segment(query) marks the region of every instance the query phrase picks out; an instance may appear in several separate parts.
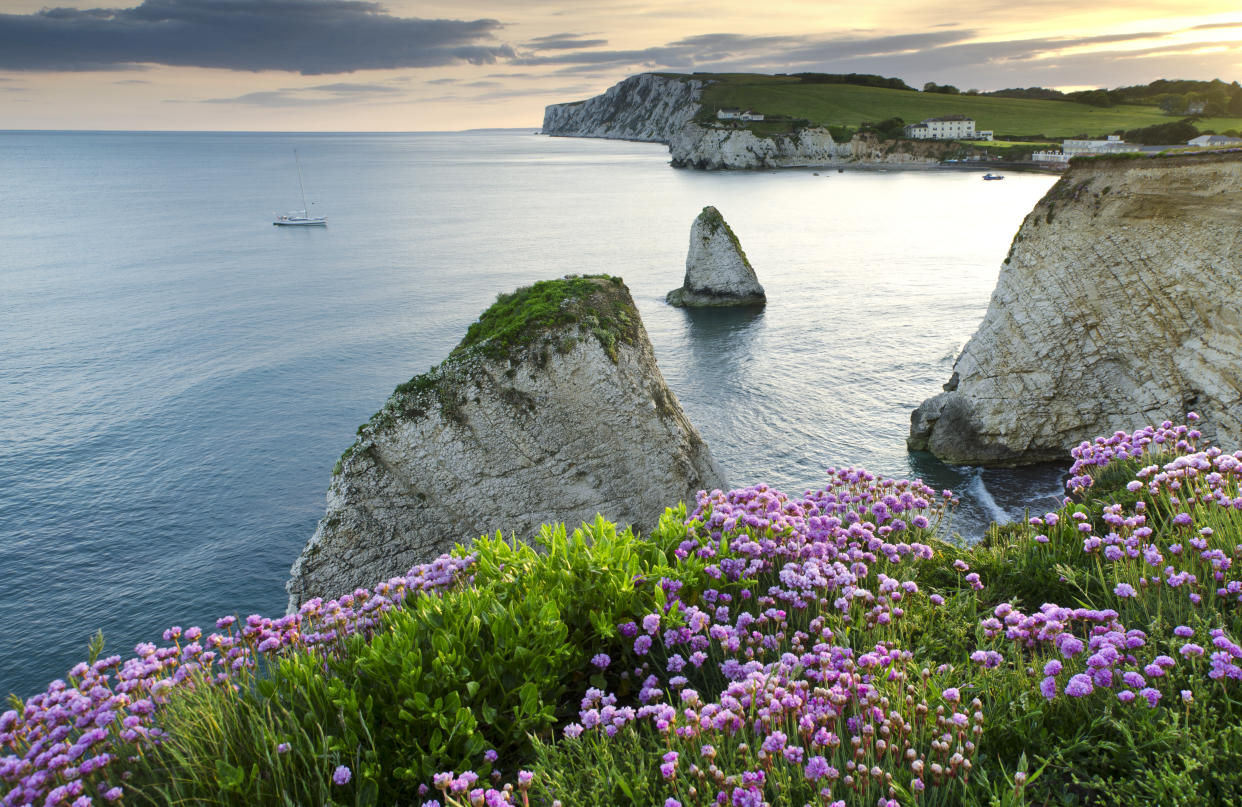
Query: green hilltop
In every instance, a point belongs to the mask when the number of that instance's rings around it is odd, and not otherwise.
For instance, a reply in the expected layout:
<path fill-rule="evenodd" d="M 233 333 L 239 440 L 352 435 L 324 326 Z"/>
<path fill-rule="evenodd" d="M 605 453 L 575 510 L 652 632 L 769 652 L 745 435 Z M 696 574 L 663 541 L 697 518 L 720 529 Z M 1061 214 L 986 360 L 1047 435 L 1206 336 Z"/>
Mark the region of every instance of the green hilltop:
<path fill-rule="evenodd" d="M 900 80 L 873 78 L 887 87 L 834 82 L 842 77 L 815 74 L 783 75 L 697 73 L 692 77 L 713 82 L 702 92 L 700 122 L 714 121 L 716 111 L 723 108 L 751 109 L 765 114 L 770 120 L 745 125 L 760 134 L 774 133 L 807 124 L 858 129 L 864 124 L 900 118 L 907 123 L 950 114 L 964 114 L 976 119 L 978 128 L 993 130 L 998 138 L 1012 137 L 1057 139 L 1084 135 L 1094 137 L 1178 120 L 1182 116 L 1163 111 L 1155 100 L 1170 93 L 1142 95 L 1130 88 L 1114 91 L 1092 91 L 1143 102 L 1096 106 L 1088 102 L 1072 100 L 1077 94 L 1066 95 L 1063 99 L 1019 98 L 985 94 L 930 92 L 893 88 Z M 1218 114 L 1196 118 L 1195 126 L 1201 131 L 1242 130 L 1242 113 L 1234 102 L 1208 109 Z M 1242 89 L 1222 82 L 1177 82 L 1183 84 L 1213 88 L 1242 97 Z M 1155 82 L 1148 87 L 1165 84 L 1174 82 Z"/>

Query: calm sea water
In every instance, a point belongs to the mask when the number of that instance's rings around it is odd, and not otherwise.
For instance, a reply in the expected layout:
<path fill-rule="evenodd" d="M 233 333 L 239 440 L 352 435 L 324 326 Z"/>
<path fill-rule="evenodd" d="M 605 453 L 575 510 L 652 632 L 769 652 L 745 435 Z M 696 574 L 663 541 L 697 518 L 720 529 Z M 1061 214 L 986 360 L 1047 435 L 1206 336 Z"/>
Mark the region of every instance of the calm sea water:
<path fill-rule="evenodd" d="M 225 613 L 282 613 L 286 573 L 322 513 L 333 462 L 395 386 L 441 360 L 498 292 L 572 272 L 622 275 L 636 299 L 666 379 L 736 486 L 760 481 L 797 493 L 819 482 L 826 467 L 854 464 L 888 475 L 917 476 L 964 494 L 955 526 L 967 536 L 1059 491 L 1056 469 L 1015 472 L 954 468 L 904 451 L 910 410 L 948 379 L 952 361 L 981 318 L 1014 231 L 1053 179 L 1020 173 L 986 184 L 973 172 L 812 172 L 706 173 L 671 169 L 659 145 L 536 137 L 528 131 L 395 135 L 0 133 L 0 691 L 30 695 L 83 657 L 91 633 L 102 627 L 111 652 L 123 653 L 172 624 L 208 624 Z M 770 297 L 763 313 L 677 310 L 661 299 L 681 282 L 690 223 L 705 204 L 717 205 L 738 234 Z M 327 229 L 273 228 L 271 212 L 301 207 L 292 149 L 298 149 L 312 208 L 330 216 Z"/>

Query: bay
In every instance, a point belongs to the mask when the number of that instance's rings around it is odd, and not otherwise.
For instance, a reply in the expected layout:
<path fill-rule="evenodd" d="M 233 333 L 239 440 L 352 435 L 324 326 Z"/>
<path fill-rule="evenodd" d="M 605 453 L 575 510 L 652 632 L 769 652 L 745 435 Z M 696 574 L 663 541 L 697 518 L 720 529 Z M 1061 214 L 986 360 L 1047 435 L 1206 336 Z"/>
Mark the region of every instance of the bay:
<path fill-rule="evenodd" d="M 819 483 L 827 466 L 857 465 L 888 476 L 918 476 L 963 495 L 953 526 L 967 537 L 1059 495 L 1060 468 L 996 471 L 950 467 L 904 449 L 910 411 L 948 379 L 952 362 L 981 319 L 1013 233 L 1053 178 L 1029 173 L 985 184 L 974 171 L 844 171 L 702 172 L 671 169 L 663 145 L 545 137 L 525 130 L 405 134 L 0 132 L 0 691 L 31 695 L 83 657 L 92 632 L 102 628 L 109 652 L 124 653 L 173 624 L 208 625 L 225 613 L 282 613 L 287 570 L 321 517 L 333 463 L 396 385 L 440 361 L 499 292 L 570 273 L 607 273 L 624 277 L 639 307 L 663 374 L 735 486 L 764 482 L 795 494 Z M 739 236 L 769 295 L 764 311 L 682 311 L 663 304 L 663 294 L 681 283 L 690 223 L 709 204 L 719 208 Z M 325 229 L 273 228 L 272 213 L 302 207 L 293 149 L 297 149 L 312 210 L 330 218 Z"/>

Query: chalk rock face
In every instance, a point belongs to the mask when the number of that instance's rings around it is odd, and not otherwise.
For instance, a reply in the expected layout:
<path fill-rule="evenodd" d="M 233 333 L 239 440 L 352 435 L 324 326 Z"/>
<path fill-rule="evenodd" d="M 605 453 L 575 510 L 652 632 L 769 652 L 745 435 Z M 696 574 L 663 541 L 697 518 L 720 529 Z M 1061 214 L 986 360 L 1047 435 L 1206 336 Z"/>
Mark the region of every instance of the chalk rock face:
<path fill-rule="evenodd" d="M 294 565 L 287 586 L 290 610 L 313 596 L 332 597 L 397 576 L 467 540 L 499 530 L 529 539 L 542 524 L 563 521 L 572 527 L 598 514 L 645 531 L 653 528 L 666 507 L 680 499 L 691 501 L 698 490 L 726 487 L 721 470 L 660 374 L 642 322 L 626 287 L 616 277 L 573 278 L 539 283 L 501 298 L 472 326 L 465 339 L 439 367 L 398 387 L 381 411 L 365 424 L 333 474 L 324 517 Z"/>
<path fill-rule="evenodd" d="M 709 206 L 704 208 L 692 226 L 683 286 L 668 293 L 667 300 L 671 305 L 693 307 L 745 305 L 763 305 L 766 301 L 766 295 L 736 236 L 716 208 Z"/>
<path fill-rule="evenodd" d="M 690 121 L 700 108 L 699 100 L 705 82 L 686 76 L 641 74 L 626 79 L 610 88 L 604 94 L 579 102 L 550 105 L 546 107 L 542 130 L 544 134 L 560 136 L 593 137 L 667 143 L 672 135 Z"/>
<path fill-rule="evenodd" d="M 909 448 L 930 451 L 947 462 L 1008 465 L 1066 459 L 1066 451 L 1085 439 L 1179 417 L 1191 409 L 1204 417 L 1199 426 L 1207 438 L 1229 446 L 1242 442 L 1242 154 L 1216 154 L 1145 159 L 1076 161 L 1025 219 L 1003 265 L 984 320 L 962 352 L 944 392 L 924 402 L 913 414 Z"/>
<path fill-rule="evenodd" d="M 672 166 L 702 169 L 751 169 L 862 165 L 877 165 L 911 167 L 934 167 L 957 146 L 946 142 L 928 141 L 884 141 L 871 136 L 856 136 L 847 142 L 837 143 L 825 127 L 807 127 L 791 133 L 779 133 L 761 136 L 747 129 L 724 126 L 706 126 L 690 123 L 676 132 L 669 142 Z"/>
<path fill-rule="evenodd" d="M 747 169 L 823 165 L 846 161 L 852 153 L 848 145 L 842 146 L 836 143 L 827 129 L 817 127 L 803 129 L 795 134 L 760 137 L 748 129 L 698 125 L 691 123 L 681 128 L 669 141 L 671 162 L 674 167 L 688 167 L 704 169 Z"/>

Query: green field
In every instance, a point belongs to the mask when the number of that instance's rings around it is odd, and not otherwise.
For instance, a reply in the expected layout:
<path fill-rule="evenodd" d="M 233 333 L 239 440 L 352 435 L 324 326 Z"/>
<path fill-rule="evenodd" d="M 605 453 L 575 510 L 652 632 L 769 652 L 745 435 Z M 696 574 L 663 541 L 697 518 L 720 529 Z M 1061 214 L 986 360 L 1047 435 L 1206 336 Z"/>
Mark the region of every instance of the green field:
<path fill-rule="evenodd" d="M 958 113 L 974 117 L 978 129 L 992 129 L 998 136 L 1038 136 L 1055 139 L 1084 135 L 1093 137 L 1177 120 L 1153 106 L 1126 105 L 1102 109 L 1070 101 L 1015 99 L 973 95 L 950 95 L 841 84 L 809 84 L 792 77 L 745 74 L 713 74 L 695 76 L 716 81 L 702 93 L 703 117 L 714 118 L 716 109 L 733 107 L 809 121 L 814 124 L 857 127 L 862 123 L 898 117 L 909 123 L 932 117 Z M 1206 118 L 1195 124 L 1202 131 L 1221 131 L 1242 127 L 1242 118 Z"/>

